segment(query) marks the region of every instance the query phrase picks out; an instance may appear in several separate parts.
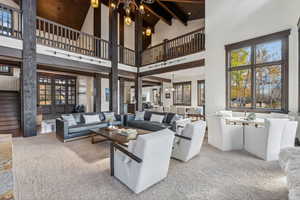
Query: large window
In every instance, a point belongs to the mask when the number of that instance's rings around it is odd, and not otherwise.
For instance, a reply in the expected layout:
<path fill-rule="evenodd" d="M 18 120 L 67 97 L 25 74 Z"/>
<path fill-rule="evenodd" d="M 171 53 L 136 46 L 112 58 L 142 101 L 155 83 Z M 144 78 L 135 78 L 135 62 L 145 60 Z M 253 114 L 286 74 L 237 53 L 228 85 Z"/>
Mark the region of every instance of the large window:
<path fill-rule="evenodd" d="M 0 34 L 7 35 L 11 35 L 12 33 L 12 25 L 13 27 L 12 23 L 13 19 L 12 21 L 12 12 L 11 10 L 1 9 L 0 10 Z"/>
<path fill-rule="evenodd" d="M 0 64 L 0 75 L 5 75 L 12 76 L 13 74 L 13 67 L 6 65 L 4 65 Z"/>
<path fill-rule="evenodd" d="M 197 83 L 197 91 L 198 95 L 197 98 L 198 106 L 204 106 L 205 104 L 205 81 L 203 80 L 199 80 Z"/>
<path fill-rule="evenodd" d="M 52 89 L 51 87 L 52 83 L 52 79 L 49 77 L 40 76 L 38 82 L 39 101 L 39 105 L 51 105 L 52 103 Z"/>
<path fill-rule="evenodd" d="M 288 112 L 288 37 L 290 32 L 289 30 L 254 39 L 226 46 L 227 56 L 227 108 L 233 110 L 249 111 L 282 112 Z"/>
<path fill-rule="evenodd" d="M 43 106 L 44 105 L 75 105 L 76 103 L 76 77 L 72 77 L 66 76 L 56 75 L 41 73 L 40 75 L 39 73 L 38 86 L 38 93 L 39 91 L 38 99 L 39 105 Z"/>
<path fill-rule="evenodd" d="M 179 83 L 174 83 L 173 85 L 174 91 L 173 100 L 173 104 L 176 105 L 190 106 L 191 104 L 191 82 L 183 82 Z"/>

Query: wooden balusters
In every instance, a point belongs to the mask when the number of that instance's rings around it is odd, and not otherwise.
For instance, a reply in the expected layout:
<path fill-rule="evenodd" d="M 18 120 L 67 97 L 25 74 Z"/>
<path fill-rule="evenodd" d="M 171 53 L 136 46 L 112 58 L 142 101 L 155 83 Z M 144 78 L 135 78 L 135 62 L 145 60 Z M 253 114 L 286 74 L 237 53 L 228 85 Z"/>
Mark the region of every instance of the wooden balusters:
<path fill-rule="evenodd" d="M 143 66 L 160 62 L 179 57 L 184 56 L 195 53 L 205 50 L 205 36 L 204 29 L 200 29 L 189 33 L 170 40 L 166 40 L 162 43 L 149 48 L 143 51 L 142 56 L 142 64 Z"/>
<path fill-rule="evenodd" d="M 109 59 L 108 54 L 109 46 L 109 42 L 88 34 L 76 30 L 62 25 L 40 17 L 37 17 L 37 35 L 38 37 L 37 42 L 40 44 L 55 48 L 57 48 L 72 52 L 95 57 L 108 60 Z"/>

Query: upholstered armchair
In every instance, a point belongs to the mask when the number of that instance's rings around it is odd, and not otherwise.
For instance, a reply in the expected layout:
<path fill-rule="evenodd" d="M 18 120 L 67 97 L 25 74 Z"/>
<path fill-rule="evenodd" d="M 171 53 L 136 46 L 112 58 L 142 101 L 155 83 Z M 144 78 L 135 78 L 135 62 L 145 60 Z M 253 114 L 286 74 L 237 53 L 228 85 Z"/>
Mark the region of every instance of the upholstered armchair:
<path fill-rule="evenodd" d="M 278 160 L 281 147 L 281 143 L 283 134 L 283 132 L 286 128 L 287 124 L 292 122 L 287 119 L 276 119 L 265 119 L 265 127 L 259 127 L 245 126 L 245 150 L 254 155 L 267 161 Z M 289 140 L 283 142 L 285 147 L 289 142 Z"/>
<path fill-rule="evenodd" d="M 173 142 L 174 138 L 174 132 L 168 129 L 163 130 L 152 133 L 138 136 L 137 140 L 130 141 L 127 149 L 119 145 L 113 144 L 112 148 L 113 156 L 111 159 L 113 160 L 112 167 L 113 165 L 112 174 L 114 176 L 129 188 L 135 193 L 139 193 L 143 191 L 167 177 L 172 149 Z"/>
<path fill-rule="evenodd" d="M 200 150 L 204 139 L 206 128 L 206 122 L 204 121 L 195 121 L 197 122 L 188 123 L 184 128 L 181 134 L 176 133 L 173 147 L 172 158 L 173 158 L 186 162 L 194 157 L 200 153 Z"/>
<path fill-rule="evenodd" d="M 226 118 L 221 116 L 213 115 L 214 116 L 210 116 L 207 118 L 208 128 L 208 143 L 213 146 L 223 151 L 238 150 L 243 148 L 243 128 L 241 125 L 237 125 L 227 124 L 226 122 Z"/>
<path fill-rule="evenodd" d="M 284 130 L 283 128 L 281 143 L 281 149 L 287 148 L 290 147 L 294 147 L 295 145 L 295 140 L 297 132 L 298 124 L 298 122 L 296 121 L 288 121 L 286 124 Z"/>

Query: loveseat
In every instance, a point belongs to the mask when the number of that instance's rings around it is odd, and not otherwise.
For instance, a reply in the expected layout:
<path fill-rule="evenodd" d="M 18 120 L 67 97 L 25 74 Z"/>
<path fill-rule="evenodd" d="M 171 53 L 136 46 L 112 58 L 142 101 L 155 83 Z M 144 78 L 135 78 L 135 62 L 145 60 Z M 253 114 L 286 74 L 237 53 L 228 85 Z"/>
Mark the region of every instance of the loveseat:
<path fill-rule="evenodd" d="M 91 113 L 79 113 L 65 114 L 61 115 L 61 117 L 56 119 L 56 134 L 57 138 L 58 138 L 65 142 L 66 141 L 76 138 L 90 135 L 90 129 L 103 128 L 107 127 L 109 125 L 104 112 L 95 113 L 93 112 Z M 114 118 L 116 118 L 110 123 L 115 126 L 121 125 L 124 125 L 124 119 L 123 115 L 120 115 L 114 114 Z M 99 122 L 91 123 L 87 123 L 85 120 L 84 115 L 92 116 L 91 115 L 95 116 L 95 115 L 99 116 Z M 75 124 L 70 125 L 68 121 L 63 119 L 65 116 L 69 116 L 72 115 L 76 122 L 76 126 Z"/>

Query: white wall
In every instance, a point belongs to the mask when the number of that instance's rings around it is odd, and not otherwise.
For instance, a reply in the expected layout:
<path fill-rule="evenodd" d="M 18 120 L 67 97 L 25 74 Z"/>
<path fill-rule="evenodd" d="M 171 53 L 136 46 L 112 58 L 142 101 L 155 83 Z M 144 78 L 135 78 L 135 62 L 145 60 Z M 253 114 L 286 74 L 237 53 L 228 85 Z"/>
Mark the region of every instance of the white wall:
<path fill-rule="evenodd" d="M 0 75 L 0 90 L 7 91 L 19 91 L 20 85 L 20 69 L 18 68 L 13 68 L 13 76 Z"/>
<path fill-rule="evenodd" d="M 293 29 L 289 41 L 290 48 L 289 63 L 289 111 L 298 112 L 298 80 L 297 76 L 298 72 L 298 65 L 297 24 L 299 17 L 300 0 L 290 0 L 286 1 L 280 0 L 261 0 L 257 1 L 249 0 L 228 0 L 224 1 L 214 0 L 210 0 L 206 2 L 206 64 L 206 106 L 208 114 L 225 108 L 225 50 L 224 45 L 241 41 L 269 34 L 288 29 Z"/>
<path fill-rule="evenodd" d="M 101 5 L 101 38 L 108 41 L 109 39 L 109 9 L 106 5 L 102 4 Z M 128 48 L 133 49 L 135 48 L 134 43 L 135 39 L 133 38 L 135 37 L 134 32 L 134 22 L 129 26 L 125 24 L 124 27 L 124 46 Z M 94 32 L 94 8 L 90 7 L 85 19 L 85 20 L 81 29 L 82 32 L 87 32 L 85 33 L 93 34 Z M 119 22 L 118 24 L 118 30 L 119 28 Z M 2 0 L 0 0 L 0 1 L 4 1 Z"/>
<path fill-rule="evenodd" d="M 94 33 L 94 8 L 90 6 L 90 7 L 87 14 L 84 22 L 81 29 L 82 32 L 88 33 L 93 35 Z"/>
<path fill-rule="evenodd" d="M 124 27 L 124 46 L 130 49 L 134 50 L 135 48 L 135 24 L 133 21 L 132 24 L 129 26 L 125 24 Z"/>
<path fill-rule="evenodd" d="M 210 0 L 206 2 L 206 68 L 206 113 L 210 114 L 218 110 L 225 109 L 226 84 L 225 83 L 225 50 L 224 45 L 250 39 L 288 29 L 292 29 L 289 41 L 289 110 L 293 112 L 298 112 L 298 36 L 297 23 L 300 15 L 299 10 L 300 4 L 300 0 L 290 0 L 286 1 L 280 0 L 261 0 L 257 1 L 249 0 L 228 0 L 224 1 L 214 0 Z M 298 138 L 300 134 L 298 130 Z"/>
<path fill-rule="evenodd" d="M 164 39 L 172 39 L 185 34 L 201 28 L 204 27 L 205 21 L 204 23 L 204 19 L 200 19 L 188 21 L 188 25 L 186 26 L 182 24 L 179 20 L 175 19 L 173 19 L 172 22 L 172 26 L 167 25 L 166 23 L 161 20 L 156 24 L 155 28 L 155 32 L 152 36 L 152 41 L 151 45 L 153 46 L 157 44 L 162 43 Z"/>
<path fill-rule="evenodd" d="M 0 0 L 0 3 L 10 6 L 14 8 L 19 8 L 19 5 L 17 4 L 12 0 Z"/>
<path fill-rule="evenodd" d="M 82 105 L 80 104 L 85 105 L 86 111 L 87 112 L 93 112 L 94 110 L 94 94 L 94 79 L 93 77 L 81 76 L 77 76 L 77 89 L 78 93 L 77 98 L 77 104 Z M 84 91 L 81 91 L 82 90 Z"/>
<path fill-rule="evenodd" d="M 109 88 L 109 79 L 106 79 L 102 78 L 101 81 L 101 111 L 109 111 L 109 105 L 110 105 L 109 101 L 106 101 L 105 93 L 105 89 L 108 88 Z"/>

